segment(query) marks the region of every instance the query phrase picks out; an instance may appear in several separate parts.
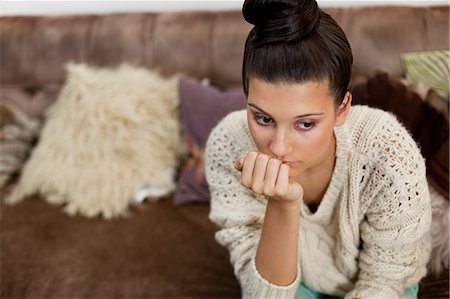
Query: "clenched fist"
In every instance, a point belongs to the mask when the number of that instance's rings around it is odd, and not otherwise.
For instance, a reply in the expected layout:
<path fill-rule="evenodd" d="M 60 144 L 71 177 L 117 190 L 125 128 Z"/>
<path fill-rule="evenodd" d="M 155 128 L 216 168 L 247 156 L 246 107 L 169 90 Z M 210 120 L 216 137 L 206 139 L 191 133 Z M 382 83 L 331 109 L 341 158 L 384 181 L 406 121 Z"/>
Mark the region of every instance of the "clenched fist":
<path fill-rule="evenodd" d="M 237 170 L 242 172 L 241 177 L 241 184 L 258 194 L 264 195 L 281 202 L 291 202 L 300 201 L 303 197 L 303 188 L 296 182 L 292 182 L 288 179 L 290 166 L 277 159 L 264 154 L 253 151 L 250 151 L 245 157 L 240 159 L 235 162 L 235 167 Z"/>

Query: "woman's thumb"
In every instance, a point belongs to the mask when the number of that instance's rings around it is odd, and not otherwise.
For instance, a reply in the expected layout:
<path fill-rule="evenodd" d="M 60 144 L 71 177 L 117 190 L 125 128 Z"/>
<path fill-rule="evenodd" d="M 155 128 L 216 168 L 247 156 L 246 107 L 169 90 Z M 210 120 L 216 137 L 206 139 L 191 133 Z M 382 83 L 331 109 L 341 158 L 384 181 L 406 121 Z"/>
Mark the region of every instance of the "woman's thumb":
<path fill-rule="evenodd" d="M 241 171 L 243 167 L 244 159 L 245 158 L 241 158 L 236 161 L 234 167 L 235 165 L 236 170 Z"/>

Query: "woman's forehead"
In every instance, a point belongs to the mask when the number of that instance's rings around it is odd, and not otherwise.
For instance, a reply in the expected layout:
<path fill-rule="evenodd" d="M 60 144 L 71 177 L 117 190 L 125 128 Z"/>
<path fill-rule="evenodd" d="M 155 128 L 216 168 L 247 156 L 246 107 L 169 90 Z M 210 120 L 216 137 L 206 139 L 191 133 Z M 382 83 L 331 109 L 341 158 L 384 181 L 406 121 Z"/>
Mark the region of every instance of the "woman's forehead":
<path fill-rule="evenodd" d="M 324 81 L 309 81 L 301 83 L 270 83 L 253 77 L 249 82 L 249 87 L 248 102 L 259 106 L 262 105 L 269 107 L 285 108 L 290 109 L 295 109 L 295 107 L 316 106 L 333 105 L 333 99 L 330 95 L 328 82 Z"/>

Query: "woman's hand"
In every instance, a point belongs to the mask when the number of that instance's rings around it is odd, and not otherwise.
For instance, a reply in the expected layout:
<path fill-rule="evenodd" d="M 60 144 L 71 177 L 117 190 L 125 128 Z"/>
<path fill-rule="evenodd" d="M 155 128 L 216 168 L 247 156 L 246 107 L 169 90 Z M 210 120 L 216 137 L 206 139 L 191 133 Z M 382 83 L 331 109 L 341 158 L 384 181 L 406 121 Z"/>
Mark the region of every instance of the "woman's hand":
<path fill-rule="evenodd" d="M 299 183 L 289 181 L 289 166 L 276 158 L 272 158 L 267 155 L 253 151 L 248 153 L 245 157 L 240 159 L 235 162 L 235 167 L 237 170 L 242 172 L 241 177 L 241 184 L 258 194 L 264 195 L 283 203 L 295 203 L 299 201 L 303 198 L 303 189 Z"/>

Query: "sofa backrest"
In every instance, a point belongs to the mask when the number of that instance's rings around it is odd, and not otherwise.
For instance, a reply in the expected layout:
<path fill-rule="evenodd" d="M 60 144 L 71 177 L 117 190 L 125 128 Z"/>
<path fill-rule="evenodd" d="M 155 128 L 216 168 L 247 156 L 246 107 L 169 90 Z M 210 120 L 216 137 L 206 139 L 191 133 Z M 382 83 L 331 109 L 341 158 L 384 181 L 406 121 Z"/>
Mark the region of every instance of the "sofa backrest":
<path fill-rule="evenodd" d="M 1 61 L 0 92 L 4 101 L 13 101 L 31 115 L 41 117 L 44 109 L 54 100 L 65 78 L 64 64 L 68 61 L 83 62 L 99 66 L 114 66 L 125 61 L 141 66 L 159 69 L 165 75 L 179 73 L 198 78 L 209 78 L 213 84 L 225 87 L 241 85 L 241 66 L 245 39 L 251 27 L 243 18 L 240 11 L 215 12 L 128 13 L 105 15 L 42 16 L 16 16 L 0 18 L 0 57 Z M 346 33 L 352 47 L 354 57 L 353 78 L 354 84 L 373 74 L 377 70 L 383 70 L 395 75 L 402 75 L 400 53 L 430 50 L 447 49 L 449 44 L 449 7 L 355 7 L 350 8 L 328 8 L 324 10 L 333 16 Z"/>

